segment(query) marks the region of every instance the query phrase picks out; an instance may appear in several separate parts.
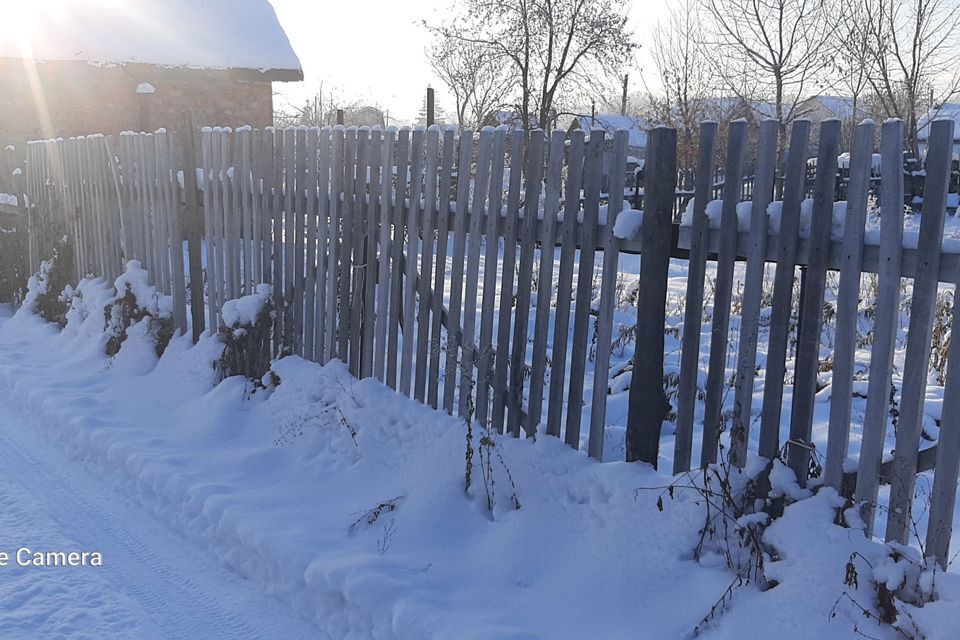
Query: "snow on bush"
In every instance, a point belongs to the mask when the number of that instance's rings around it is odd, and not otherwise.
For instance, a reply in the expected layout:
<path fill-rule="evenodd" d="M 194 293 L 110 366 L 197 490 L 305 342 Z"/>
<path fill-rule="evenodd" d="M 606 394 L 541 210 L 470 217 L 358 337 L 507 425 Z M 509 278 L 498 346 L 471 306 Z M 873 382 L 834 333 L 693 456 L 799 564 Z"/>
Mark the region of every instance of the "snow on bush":
<path fill-rule="evenodd" d="M 58 324 L 62 329 L 67 323 L 66 315 L 71 305 L 72 291 L 68 289 L 72 275 L 73 249 L 68 237 L 64 236 L 54 247 L 52 258 L 42 261 L 38 272 L 29 278 L 24 306 L 42 317 L 49 322 Z"/>
<path fill-rule="evenodd" d="M 224 326 L 220 331 L 220 338 L 225 347 L 217 366 L 223 377 L 241 375 L 260 382 L 269 371 L 271 358 L 270 345 L 274 314 L 272 299 L 272 286 L 260 283 L 253 294 L 225 302 L 221 312 Z"/>
<path fill-rule="evenodd" d="M 125 271 L 115 282 L 116 296 L 104 306 L 105 330 L 108 337 L 106 351 L 109 356 L 115 356 L 130 335 L 142 336 L 152 343 L 158 357 L 162 354 L 173 335 L 172 302 L 169 296 L 158 295 L 155 287 L 149 284 L 149 276 L 138 260 L 130 260 L 127 265 Z"/>

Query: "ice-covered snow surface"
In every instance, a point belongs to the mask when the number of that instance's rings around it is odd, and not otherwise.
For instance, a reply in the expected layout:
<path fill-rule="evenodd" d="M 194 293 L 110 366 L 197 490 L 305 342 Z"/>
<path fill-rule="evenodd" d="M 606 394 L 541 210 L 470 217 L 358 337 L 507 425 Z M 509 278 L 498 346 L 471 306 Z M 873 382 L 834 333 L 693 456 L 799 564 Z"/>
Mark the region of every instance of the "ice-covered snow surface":
<path fill-rule="evenodd" d="M 489 468 L 476 456 L 471 491 L 464 493 L 466 430 L 464 423 L 400 396 L 373 380 L 356 381 L 336 362 L 324 367 L 290 356 L 274 364 L 279 386 L 260 390 L 238 377 L 217 383 L 212 365 L 222 350 L 216 339 L 175 338 L 160 360 L 134 331 L 113 360 L 104 357 L 102 305 L 115 294 L 102 280 L 86 280 L 79 288 L 67 327 L 61 332 L 24 309 L 11 318 L 8 308 L 0 312 L 0 514 L 6 545 L 102 551 L 103 568 L 11 569 L 0 587 L 0 637 L 336 638 L 552 639 L 687 638 L 735 579 L 719 554 L 692 560 L 705 512 L 698 493 L 681 489 L 669 500 L 658 490 L 674 478 L 647 466 L 618 462 L 623 428 L 609 427 L 607 463 L 597 463 L 548 436 L 533 442 L 498 437 Z M 767 562 L 767 576 L 780 584 L 765 592 L 749 584 L 735 590 L 726 611 L 702 627 L 701 638 L 737 640 L 770 636 L 834 640 L 861 637 L 853 629 L 886 640 L 899 637 L 864 617 L 843 595 L 872 606 L 868 563 L 883 577 L 894 575 L 885 546 L 866 540 L 860 531 L 832 524 L 841 501 L 827 490 L 792 505 L 765 533 L 779 555 Z M 938 602 L 909 612 L 931 638 L 949 638 L 960 623 L 960 576 L 937 575 Z M 844 586 L 845 565 L 856 552 L 861 588 Z M 613 390 L 610 421 L 621 423 L 625 392 Z M 484 473 L 493 473 L 493 512 L 487 508 Z M 671 282 L 684 279 L 674 264 Z M 666 433 L 663 452 L 672 450 Z"/>
<path fill-rule="evenodd" d="M 33 0 L 29 2 L 2 2 L 5 18 L 0 28 L 0 57 L 25 57 L 41 60 L 81 61 L 101 64 L 141 63 L 202 68 L 232 68 L 300 70 L 300 64 L 269 0 L 166 0 L 160 3 L 153 0 L 87 0 L 82 2 L 59 0 Z"/>

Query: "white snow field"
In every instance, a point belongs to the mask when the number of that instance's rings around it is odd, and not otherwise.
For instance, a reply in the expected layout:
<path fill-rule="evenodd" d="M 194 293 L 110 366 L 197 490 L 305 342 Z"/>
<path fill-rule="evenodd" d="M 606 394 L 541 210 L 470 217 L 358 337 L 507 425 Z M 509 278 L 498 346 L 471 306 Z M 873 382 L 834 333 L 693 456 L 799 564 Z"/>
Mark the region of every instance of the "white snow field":
<path fill-rule="evenodd" d="M 842 501 L 828 489 L 789 506 L 763 535 L 774 554 L 765 563 L 766 578 L 778 584 L 764 591 L 751 582 L 725 593 L 737 580 L 719 552 L 693 559 L 706 509 L 699 492 L 680 488 L 671 497 L 661 489 L 674 479 L 645 465 L 594 461 L 548 436 L 529 441 L 494 436 L 497 448 L 481 448 L 475 427 L 471 491 L 463 493 L 467 430 L 463 422 L 402 397 L 374 380 L 355 381 L 337 361 L 324 367 L 292 356 L 273 364 L 280 384 L 264 390 L 239 377 L 218 382 L 213 365 L 222 348 L 215 339 L 175 338 L 159 361 L 142 332 L 132 329 L 118 356 L 105 357 L 102 306 L 112 293 L 100 279 L 84 283 L 63 332 L 24 309 L 0 313 L 0 550 L 99 551 L 104 567 L 0 567 L 0 638 L 245 638 L 560 639 L 687 639 L 698 627 L 702 638 L 739 640 L 758 637 L 801 639 L 903 638 L 892 629 L 865 617 L 857 605 L 876 607 L 871 579 L 896 585 L 905 574 L 905 561 L 893 562 L 887 546 L 867 540 L 860 530 L 833 524 Z M 921 608 L 899 605 L 930 640 L 953 638 L 960 625 L 960 575 L 927 571 L 922 580 L 935 586 L 937 600 Z M 622 424 L 626 395 L 620 390 L 612 400 L 611 424 Z M 853 555 L 859 574 L 858 586 L 845 585 L 846 565 Z M 806 496 L 776 473 L 776 490 Z"/>

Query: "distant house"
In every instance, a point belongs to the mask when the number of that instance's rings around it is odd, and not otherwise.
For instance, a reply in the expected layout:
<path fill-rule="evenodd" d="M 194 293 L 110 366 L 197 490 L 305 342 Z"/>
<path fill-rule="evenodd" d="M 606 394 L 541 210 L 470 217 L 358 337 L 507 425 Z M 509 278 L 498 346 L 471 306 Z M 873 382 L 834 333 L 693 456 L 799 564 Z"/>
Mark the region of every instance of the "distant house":
<path fill-rule="evenodd" d="M 613 148 L 613 135 L 616 131 L 624 129 L 629 132 L 627 152 L 626 187 L 635 187 L 637 171 L 642 171 L 646 154 L 648 124 L 644 118 L 615 114 L 578 115 L 572 123 L 570 129 L 579 129 L 589 132 L 595 130 L 604 130 L 605 141 L 602 186 L 603 191 L 608 191 Z"/>
<path fill-rule="evenodd" d="M 827 119 L 839 119 L 845 121 L 861 120 L 869 117 L 869 112 L 864 101 L 855 102 L 852 97 L 830 96 L 823 95 L 810 98 L 798 103 L 795 111 L 797 117 L 810 120 L 814 123 L 819 123 Z"/>
<path fill-rule="evenodd" d="M 954 121 L 954 141 L 953 148 L 954 160 L 960 159 L 960 103 L 947 103 L 930 110 L 918 118 L 917 129 L 918 144 L 921 157 L 925 157 L 930 131 L 930 123 L 935 120 L 946 119 Z"/>
<path fill-rule="evenodd" d="M 5 15 L 0 32 L 0 145 L 43 137 L 178 127 L 183 109 L 193 110 L 197 124 L 268 126 L 273 123 L 273 82 L 303 80 L 301 65 L 268 0 L 127 0 L 107 3 L 85 2 L 58 3 L 55 14 L 45 3 L 22 3 L 12 19 Z"/>

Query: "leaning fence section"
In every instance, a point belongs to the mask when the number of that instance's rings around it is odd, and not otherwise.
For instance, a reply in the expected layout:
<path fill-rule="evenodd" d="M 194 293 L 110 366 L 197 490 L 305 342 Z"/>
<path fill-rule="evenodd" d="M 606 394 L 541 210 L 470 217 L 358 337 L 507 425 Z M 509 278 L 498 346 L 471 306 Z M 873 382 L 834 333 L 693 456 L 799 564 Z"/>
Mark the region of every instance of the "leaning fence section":
<path fill-rule="evenodd" d="M 833 385 L 823 483 L 853 498 L 870 533 L 881 482 L 892 485 L 885 537 L 906 541 L 917 472 L 936 467 L 925 550 L 946 564 L 960 458 L 960 374 L 952 364 L 946 375 L 940 442 L 921 450 L 921 424 L 937 288 L 960 277 L 958 254 L 943 253 L 943 226 L 950 178 L 952 123 L 934 122 L 926 164 L 922 219 L 915 245 L 903 242 L 903 125 L 893 120 L 883 125 L 879 168 L 874 152 L 875 124 L 861 123 L 838 191 L 839 121 L 821 124 L 815 164 L 810 162 L 811 123 L 796 121 L 781 163 L 776 122 L 762 122 L 754 151 L 748 151 L 747 123 L 732 122 L 721 146 L 716 123 L 704 123 L 689 213 L 677 228 L 676 131 L 652 129 L 644 166 L 643 209 L 638 233 L 614 232 L 626 184 L 627 132 L 614 135 L 611 167 L 603 168 L 610 141 L 602 133 L 442 129 L 208 129 L 36 142 L 27 151 L 31 268 L 67 238 L 76 275 L 115 278 L 130 259 L 142 262 L 159 290 L 171 296 L 177 329 L 231 330 L 225 304 L 271 286 L 273 317 L 269 356 L 292 354 L 323 363 L 339 358 L 357 377 L 374 377 L 406 395 L 500 433 L 555 436 L 602 458 L 621 252 L 642 253 L 626 443 L 627 458 L 658 464 L 662 427 L 671 405 L 665 394 L 664 358 L 671 259 L 686 259 L 673 462 L 677 474 L 725 459 L 742 468 L 750 455 L 783 459 L 805 486 L 816 453 L 812 435 L 818 381 L 827 273 L 837 273 L 836 336 L 830 355 Z M 878 274 L 878 298 L 873 323 L 866 409 L 859 462 L 848 463 L 859 284 L 863 273 Z M 893 356 L 903 303 L 902 278 L 913 280 L 895 452 L 883 455 Z M 869 197 L 878 198 L 883 212 L 878 245 L 864 234 Z M 713 275 L 709 330 L 703 328 L 709 270 Z M 787 382 L 792 382 L 789 418 L 781 420 Z M 950 363 L 960 361 L 960 341 L 950 342 Z M 773 270 L 773 288 L 765 300 L 764 273 Z M 845 196 L 844 217 L 835 218 L 836 198 Z M 753 402 L 759 372 L 763 377 L 762 400 Z M 739 285 L 743 294 L 734 312 L 733 291 Z M 727 395 L 734 396 L 733 412 L 724 410 Z"/>

